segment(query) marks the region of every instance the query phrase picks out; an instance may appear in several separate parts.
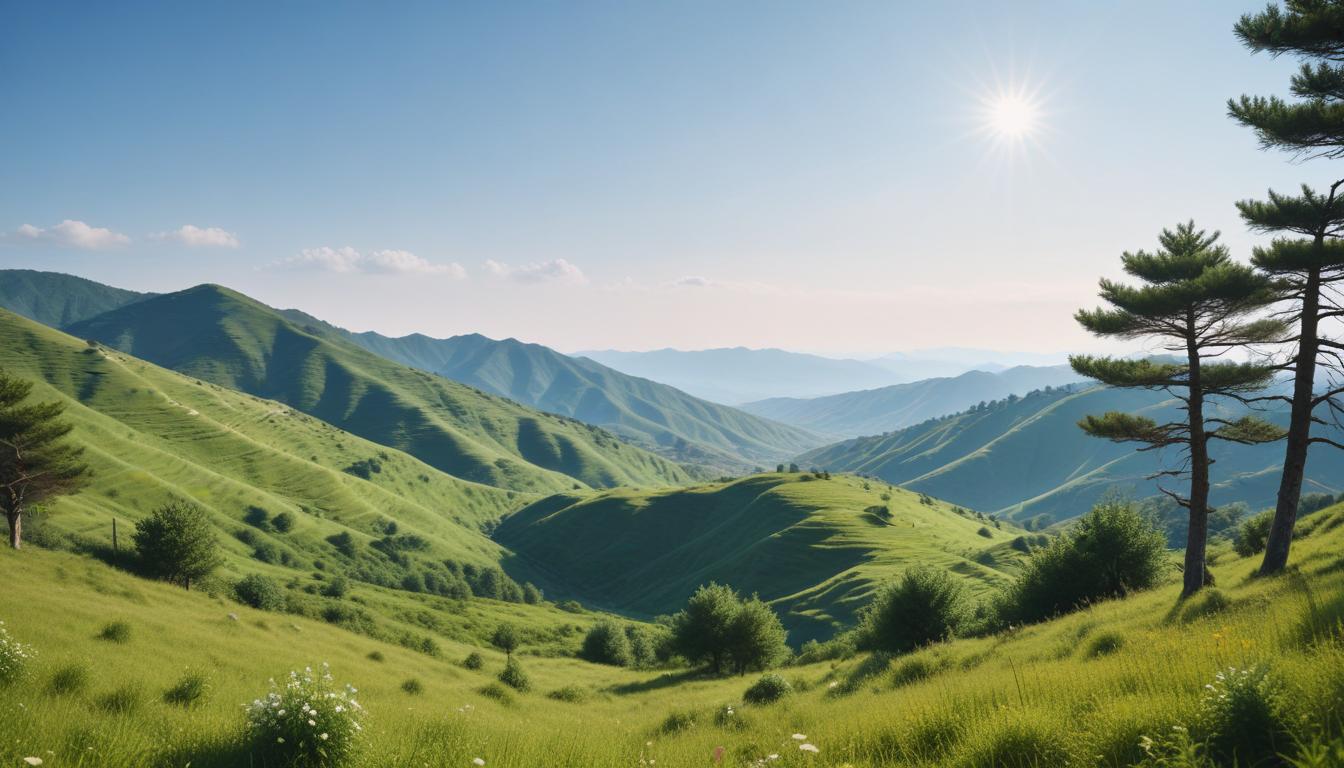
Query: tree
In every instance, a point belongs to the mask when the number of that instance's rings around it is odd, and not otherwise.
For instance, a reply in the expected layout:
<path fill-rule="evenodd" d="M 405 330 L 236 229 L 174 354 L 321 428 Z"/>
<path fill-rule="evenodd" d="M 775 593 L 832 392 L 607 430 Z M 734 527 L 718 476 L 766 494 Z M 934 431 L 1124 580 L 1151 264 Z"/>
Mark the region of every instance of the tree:
<path fill-rule="evenodd" d="M 1325 406 L 1338 417 L 1343 409 L 1336 399 L 1344 390 L 1334 385 L 1322 394 L 1316 387 L 1318 363 L 1326 359 L 1338 370 L 1344 345 L 1320 335 L 1321 321 L 1344 316 L 1331 288 L 1344 282 L 1344 251 L 1338 239 L 1344 226 L 1344 203 L 1336 192 L 1344 180 L 1339 180 L 1323 195 L 1305 186 L 1300 198 L 1273 194 L 1264 202 L 1244 201 L 1237 206 L 1251 228 L 1263 232 L 1296 234 L 1297 238 L 1275 240 L 1271 246 L 1256 250 L 1255 265 L 1289 282 L 1291 307 L 1285 319 L 1296 327 L 1295 351 L 1283 368 L 1292 371 L 1294 380 L 1283 470 L 1274 515 L 1260 572 L 1264 575 L 1281 571 L 1287 563 L 1308 451 L 1313 444 L 1341 445 L 1311 433 L 1317 409 Z M 1283 149 L 1299 157 L 1344 157 L 1344 6 L 1338 0 L 1289 0 L 1285 10 L 1273 4 L 1260 13 L 1241 16 L 1234 33 L 1251 51 L 1293 55 L 1304 60 L 1291 81 L 1291 92 L 1300 99 L 1291 103 L 1278 97 L 1243 96 L 1228 103 L 1230 117 L 1255 131 L 1264 149 Z"/>
<path fill-rule="evenodd" d="M 511 655 L 518 647 L 520 643 L 520 639 L 516 630 L 512 624 L 501 624 L 496 629 L 491 638 L 491 643 L 496 647 L 506 653 L 506 657 L 511 659 Z"/>
<path fill-rule="evenodd" d="M 727 630 L 727 656 L 737 674 L 742 675 L 751 669 L 764 670 L 780 658 L 787 655 L 786 632 L 774 611 L 754 594 L 750 599 L 744 601 L 739 604 Z"/>
<path fill-rule="evenodd" d="M 585 636 L 580 655 L 584 659 L 590 662 L 618 666 L 630 666 L 634 660 L 629 637 L 626 631 L 613 621 L 605 620 L 593 626 Z"/>
<path fill-rule="evenodd" d="M 1124 253 L 1121 259 L 1125 271 L 1142 282 L 1138 288 L 1103 279 L 1100 296 L 1111 307 L 1077 311 L 1075 319 L 1094 335 L 1127 339 L 1157 337 L 1168 351 L 1182 355 L 1180 363 L 1076 355 L 1070 359 L 1075 372 L 1111 386 L 1165 390 L 1182 402 L 1183 420 L 1159 424 L 1152 417 L 1114 412 L 1084 418 L 1079 425 L 1088 434 L 1118 442 L 1135 442 L 1145 451 L 1179 446 L 1184 466 L 1159 473 L 1157 477 L 1189 476 L 1189 490 L 1183 494 L 1161 488 L 1190 513 L 1185 556 L 1184 597 L 1195 593 L 1205 584 L 1210 467 L 1209 444 L 1214 438 L 1248 445 L 1280 439 L 1282 430 L 1250 415 L 1232 421 L 1206 415 L 1206 405 L 1213 396 L 1237 397 L 1263 389 L 1272 381 L 1273 366 L 1250 363 L 1208 362 L 1232 347 L 1274 339 L 1283 332 L 1280 324 L 1270 320 L 1249 320 L 1247 316 L 1276 299 L 1275 283 L 1247 266 L 1232 262 L 1225 248 L 1217 244 L 1218 233 L 1208 234 L 1189 223 L 1162 232 L 1158 252 Z"/>
<path fill-rule="evenodd" d="M 77 492 L 87 480 L 88 468 L 80 460 L 83 450 L 65 440 L 74 427 L 60 418 L 65 406 L 58 402 L 24 404 L 31 393 L 34 384 L 0 372 L 0 506 L 4 511 L 9 527 L 9 544 L 14 549 L 21 549 L 23 515 L 31 506 L 60 495 Z"/>
<path fill-rule="evenodd" d="M 950 638 L 957 632 L 969 616 L 963 585 L 946 571 L 917 565 L 905 571 L 900 580 L 881 589 L 860 617 L 858 635 L 860 647 L 866 650 L 906 653 L 928 644 Z"/>
<path fill-rule="evenodd" d="M 735 591 L 728 586 L 712 583 L 706 586 L 701 586 L 689 600 L 685 608 L 673 616 L 672 623 L 673 640 L 672 645 L 675 652 L 693 663 L 707 662 L 716 674 L 721 673 L 727 654 L 729 628 L 738 608 L 739 599 Z"/>
<path fill-rule="evenodd" d="M 157 508 L 149 517 L 138 522 L 132 537 L 143 564 L 152 575 L 182 586 L 189 590 L 192 582 L 207 576 L 220 564 L 221 560 L 213 530 L 206 514 L 201 508 L 186 503 L 174 501 Z"/>

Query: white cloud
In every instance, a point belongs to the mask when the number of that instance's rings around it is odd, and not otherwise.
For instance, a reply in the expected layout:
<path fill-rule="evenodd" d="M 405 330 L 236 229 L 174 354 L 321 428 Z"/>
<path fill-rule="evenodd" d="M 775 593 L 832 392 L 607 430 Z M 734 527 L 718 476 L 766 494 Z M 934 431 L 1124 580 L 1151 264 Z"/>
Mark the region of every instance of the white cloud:
<path fill-rule="evenodd" d="M 547 282 L 577 284 L 587 283 L 587 279 L 580 268 L 564 259 L 556 259 L 520 265 L 510 265 L 487 259 L 484 265 L 486 271 L 496 277 L 520 283 L 542 283 Z"/>
<path fill-rule="evenodd" d="M 223 229 L 214 227 L 202 228 L 187 224 L 174 231 L 156 233 L 150 236 L 156 240 L 172 240 L 190 247 L 219 247 L 236 248 L 240 245 L 236 235 Z"/>
<path fill-rule="evenodd" d="M 349 246 L 337 249 L 325 247 L 305 249 L 298 255 L 282 261 L 280 265 L 299 268 L 309 268 L 341 273 L 422 274 L 441 274 L 456 280 L 466 278 L 466 270 L 458 263 L 433 263 L 406 250 L 381 250 L 363 253 Z"/>
<path fill-rule="evenodd" d="M 130 243 L 130 238 L 125 235 L 105 228 L 93 227 L 82 221 L 67 219 L 49 228 L 42 228 L 27 224 L 21 225 L 16 231 L 16 236 L 21 239 L 89 250 L 100 250 L 124 245 Z"/>
<path fill-rule="evenodd" d="M 702 276 L 684 276 L 672 282 L 673 287 L 708 287 L 713 284 L 711 280 Z"/>

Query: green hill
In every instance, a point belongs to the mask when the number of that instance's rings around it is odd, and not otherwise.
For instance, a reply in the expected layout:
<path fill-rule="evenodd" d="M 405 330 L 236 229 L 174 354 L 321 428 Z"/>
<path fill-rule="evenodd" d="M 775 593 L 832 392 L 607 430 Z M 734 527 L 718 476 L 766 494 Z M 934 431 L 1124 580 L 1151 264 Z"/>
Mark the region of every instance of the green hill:
<path fill-rule="evenodd" d="M 961 411 L 985 401 L 995 401 L 1014 395 L 1022 396 L 1034 390 L 1071 384 L 1081 380 L 1066 366 L 1041 367 L 1021 366 L 998 372 L 972 371 L 953 377 L 937 378 L 816 398 L 777 398 L 744 404 L 741 409 L 761 416 L 823 433 L 850 437 L 873 434 L 914 425 L 929 419 Z"/>
<path fill-rule="evenodd" d="M 494 536 L 516 556 L 505 560 L 509 573 L 542 584 L 553 597 L 578 596 L 600 608 L 643 617 L 673 612 L 702 584 L 716 581 L 762 597 L 780 611 L 794 643 L 832 634 L 836 626 L 849 622 L 877 584 L 915 563 L 943 566 L 966 578 L 977 593 L 1002 582 L 1016 561 L 1008 552 L 986 553 L 987 548 L 1009 541 L 1017 532 L 911 492 L 852 477 L 815 478 L 811 475 L 770 473 L 728 483 L 661 491 L 614 490 L 591 496 L 556 495 L 537 502 L 504 519 Z"/>
<path fill-rule="evenodd" d="M 284 403 L 352 433 L 404 451 L 449 474 L 471 481 L 518 490 L 552 492 L 581 484 L 604 487 L 626 484 L 658 485 L 688 481 L 687 473 L 676 464 L 620 441 L 610 433 L 569 418 L 537 412 L 516 403 L 379 357 L 365 350 L 296 325 L 276 311 L 242 295 L 219 286 L 205 285 L 183 291 L 150 298 L 69 326 L 66 331 L 81 338 L 94 339 L 132 355 L 206 381 Z"/>
<path fill-rule="evenodd" d="M 980 511 L 997 513 L 1015 520 L 1045 522 L 1066 519 L 1086 511 L 1103 494 L 1116 485 L 1142 498 L 1159 493 L 1151 475 L 1180 461 L 1176 452 L 1136 452 L 1133 447 L 1089 437 L 1076 426 L 1083 415 L 1115 410 L 1146 413 L 1160 420 L 1179 418 L 1176 402 L 1162 393 L 1087 387 L 1034 393 L 882 435 L 856 438 L 804 454 L 797 460 L 805 466 L 862 473 Z M 1246 446 L 1216 444 L 1213 449 L 1215 459 L 1213 499 L 1217 505 L 1242 500 L 1254 508 L 1271 506 L 1276 496 L 1282 445 Z M 1344 453 L 1317 449 L 1308 464 L 1308 490 L 1337 493 L 1344 489 Z M 1285 421 L 1283 413 L 1273 410 L 1263 415 L 1272 420 Z"/>
<path fill-rule="evenodd" d="M 495 340 L 476 334 L 437 339 L 421 335 L 391 338 L 374 333 L 353 334 L 335 329 L 351 341 L 383 357 L 438 374 L 548 412 L 562 414 L 608 429 L 629 441 L 681 463 L 700 466 L 714 473 L 749 471 L 752 467 L 769 466 L 822 444 L 827 441 L 804 430 L 701 399 L 664 384 L 624 374 L 588 359 L 565 356 L 542 345 L 522 343 L 515 339 Z"/>
<path fill-rule="evenodd" d="M 0 307 L 49 326 L 59 328 L 141 300 L 151 295 L 117 288 L 67 274 L 18 269 L 0 270 Z"/>

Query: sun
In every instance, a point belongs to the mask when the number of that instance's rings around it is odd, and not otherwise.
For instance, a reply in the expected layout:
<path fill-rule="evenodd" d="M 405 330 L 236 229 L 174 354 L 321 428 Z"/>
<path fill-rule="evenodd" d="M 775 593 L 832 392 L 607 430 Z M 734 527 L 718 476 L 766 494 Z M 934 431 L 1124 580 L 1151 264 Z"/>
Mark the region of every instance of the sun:
<path fill-rule="evenodd" d="M 986 128 L 1001 138 L 1009 140 L 1023 140 L 1036 132 L 1040 121 L 1040 107 L 1029 98 L 1021 94 L 1009 93 L 1001 93 L 995 95 L 986 105 L 985 116 Z"/>

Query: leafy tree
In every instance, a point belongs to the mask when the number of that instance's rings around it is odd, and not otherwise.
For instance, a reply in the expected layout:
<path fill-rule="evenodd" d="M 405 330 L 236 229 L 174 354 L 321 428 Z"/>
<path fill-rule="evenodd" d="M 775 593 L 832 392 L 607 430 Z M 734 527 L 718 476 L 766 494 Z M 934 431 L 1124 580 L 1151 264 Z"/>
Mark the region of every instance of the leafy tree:
<path fill-rule="evenodd" d="M 522 602 L 532 605 L 541 604 L 544 600 L 544 595 L 540 589 L 530 582 L 526 582 L 522 587 Z"/>
<path fill-rule="evenodd" d="M 957 632 L 970 615 L 962 584 L 945 570 L 916 566 L 907 570 L 898 581 L 883 587 L 861 616 L 858 631 L 858 642 L 861 649 L 905 654 L 927 644 L 949 638 Z"/>
<path fill-rule="evenodd" d="M 1255 251 L 1255 265 L 1288 283 L 1290 306 L 1283 318 L 1295 327 L 1295 350 L 1283 366 L 1295 377 L 1281 482 L 1260 573 L 1280 572 L 1287 564 L 1308 452 L 1313 444 L 1343 445 L 1311 433 L 1318 409 L 1327 407 L 1338 417 L 1344 410 L 1337 398 L 1344 390 L 1336 385 L 1322 393 L 1316 390 L 1317 368 L 1323 364 L 1340 369 L 1344 343 L 1322 336 L 1321 323 L 1344 315 L 1336 290 L 1344 280 L 1344 246 L 1339 239 L 1344 227 L 1344 201 L 1338 193 L 1342 179 L 1322 194 L 1304 185 L 1300 197 L 1269 194 L 1268 201 L 1244 201 L 1238 204 L 1243 219 L 1256 231 L 1289 235 Z M 1290 0 L 1284 9 L 1272 4 L 1260 13 L 1243 15 L 1235 27 L 1236 36 L 1252 51 L 1302 58 L 1300 70 L 1291 78 L 1291 91 L 1299 100 L 1290 102 L 1278 97 L 1243 96 L 1228 103 L 1230 117 L 1255 131 L 1264 149 L 1283 149 L 1298 157 L 1344 157 L 1344 9 L 1337 0 Z"/>
<path fill-rule="evenodd" d="M 501 624 L 496 629 L 491 638 L 491 643 L 499 649 L 505 652 L 507 657 L 511 658 L 512 653 L 517 649 L 520 643 L 520 638 L 514 626 L 510 624 Z"/>
<path fill-rule="evenodd" d="M 749 670 L 764 670 L 789 653 L 786 643 L 786 632 L 774 611 L 757 597 L 753 596 L 739 604 L 727 630 L 727 655 L 732 664 L 733 671 L 743 676 Z"/>
<path fill-rule="evenodd" d="M 729 641 L 729 628 L 738 609 L 739 599 L 735 591 L 728 586 L 713 583 L 700 587 L 690 599 L 684 609 L 672 617 L 673 651 L 693 663 L 707 663 L 716 674 L 720 673 L 726 660 Z"/>
<path fill-rule="evenodd" d="M 221 560 L 213 530 L 205 512 L 195 505 L 174 501 L 159 507 L 147 518 L 138 522 L 132 538 L 147 570 L 155 576 L 190 589 L 191 583 L 208 575 L 220 564 Z"/>
<path fill-rule="evenodd" d="M 235 584 L 235 593 L 240 601 L 255 608 L 271 611 L 278 610 L 285 606 L 285 598 L 283 590 L 272 578 L 259 574 L 249 574 Z"/>
<path fill-rule="evenodd" d="M 605 620 L 593 626 L 585 637 L 580 654 L 582 658 L 591 662 L 619 666 L 630 666 L 633 662 L 633 656 L 629 638 L 625 630 L 613 621 Z"/>
<path fill-rule="evenodd" d="M 1182 355 L 1179 363 L 1075 355 L 1070 359 L 1075 372 L 1112 386 L 1164 390 L 1181 401 L 1185 418 L 1162 424 L 1149 417 L 1115 412 L 1085 417 L 1078 425 L 1089 434 L 1114 441 L 1141 443 L 1140 451 L 1179 447 L 1184 467 L 1159 473 L 1158 477 L 1189 476 L 1189 490 L 1184 494 L 1161 489 L 1189 511 L 1189 522 L 1185 556 L 1184 596 L 1192 595 L 1205 584 L 1211 461 L 1208 444 L 1215 439 L 1250 444 L 1279 440 L 1281 430 L 1250 415 L 1234 421 L 1206 415 L 1208 399 L 1218 396 L 1239 396 L 1257 391 L 1270 384 L 1274 371 L 1271 365 L 1207 361 L 1232 347 L 1274 339 L 1283 329 L 1273 320 L 1252 321 L 1247 317 L 1276 298 L 1274 283 L 1247 266 L 1231 262 L 1226 248 L 1217 244 L 1218 233 L 1208 234 L 1189 223 L 1161 232 L 1159 251 L 1126 253 L 1120 258 L 1126 272 L 1143 283 L 1137 287 L 1102 279 L 1100 296 L 1111 307 L 1077 311 L 1076 320 L 1094 335 L 1127 339 L 1157 337 L 1168 351 Z"/>
<path fill-rule="evenodd" d="M 9 544 L 14 549 L 21 549 L 23 517 L 28 508 L 45 500 L 78 491 L 87 480 L 88 468 L 80 460 L 83 450 L 64 440 L 74 427 L 60 418 L 65 406 L 58 402 L 23 404 L 32 391 L 33 384 L 0 372 L 0 508 L 4 511 L 9 527 Z"/>

